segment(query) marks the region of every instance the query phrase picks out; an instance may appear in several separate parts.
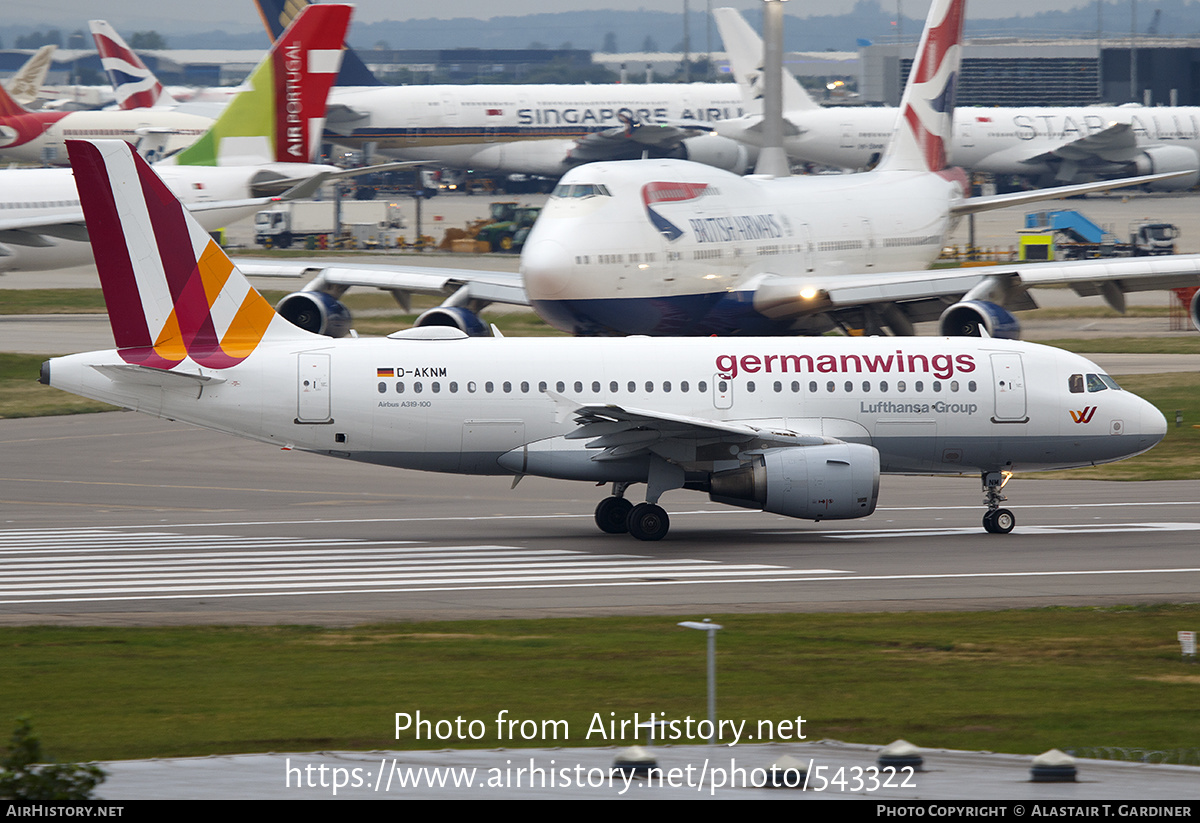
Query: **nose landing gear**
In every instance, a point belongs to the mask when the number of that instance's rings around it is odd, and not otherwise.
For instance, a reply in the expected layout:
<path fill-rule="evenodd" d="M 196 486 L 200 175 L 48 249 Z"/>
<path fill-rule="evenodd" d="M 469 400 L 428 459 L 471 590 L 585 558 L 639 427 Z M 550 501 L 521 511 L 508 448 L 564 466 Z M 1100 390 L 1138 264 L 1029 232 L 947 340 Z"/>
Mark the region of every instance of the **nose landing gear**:
<path fill-rule="evenodd" d="M 1006 508 L 1001 508 L 999 504 L 1007 500 L 1000 492 L 1012 476 L 1011 472 L 1003 472 L 982 472 L 982 483 L 985 496 L 983 503 L 988 506 L 988 511 L 984 514 L 982 522 L 985 531 L 992 534 L 1009 534 L 1015 526 L 1015 515 Z"/>

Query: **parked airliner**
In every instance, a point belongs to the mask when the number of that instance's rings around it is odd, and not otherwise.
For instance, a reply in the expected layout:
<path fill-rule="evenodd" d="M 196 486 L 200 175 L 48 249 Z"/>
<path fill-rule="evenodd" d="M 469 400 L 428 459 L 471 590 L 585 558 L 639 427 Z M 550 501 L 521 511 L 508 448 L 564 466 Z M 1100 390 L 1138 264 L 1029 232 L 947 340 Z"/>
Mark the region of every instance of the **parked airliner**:
<path fill-rule="evenodd" d="M 321 136 L 325 100 L 337 72 L 342 34 L 349 24 L 351 6 L 322 4 L 298 19 L 250 76 L 251 89 L 233 101 L 218 121 L 190 149 L 157 164 L 158 171 L 176 195 L 193 209 L 206 228 L 215 229 L 254 213 L 271 197 L 319 175 L 321 179 L 342 173 L 336 167 L 311 163 Z M 89 263 L 91 256 L 72 169 L 3 169 L 0 173 L 0 271 L 48 269 Z"/>
<path fill-rule="evenodd" d="M 1151 185 L 1153 189 L 1186 190 L 1200 182 L 1200 107 L 1077 106 L 1073 107 L 959 108 L 954 112 L 954 128 L 948 151 L 950 163 L 972 172 L 1023 177 L 1044 186 L 1176 171 L 1190 173 Z M 882 157 L 895 124 L 898 109 L 877 107 L 825 108 L 815 103 L 790 73 L 784 72 L 785 151 L 794 160 L 844 168 L 870 168 Z M 713 10 L 733 73 L 748 105 L 761 96 L 763 42 L 735 9 Z M 755 113 L 713 124 L 718 133 L 758 147 L 762 142 L 762 115 Z"/>
<path fill-rule="evenodd" d="M 552 477 L 612 485 L 613 493 L 595 509 L 599 528 L 652 541 L 666 536 L 670 519 L 658 502 L 664 493 L 679 488 L 707 492 L 713 501 L 816 521 L 867 517 L 877 506 L 880 473 L 979 473 L 986 497 L 985 529 L 993 534 L 1012 531 L 1016 517 L 999 503 L 1010 472 L 1061 468 L 1113 461 L 1149 449 L 1165 435 L 1166 420 L 1153 406 L 1121 388 L 1095 364 L 1075 354 L 1019 341 L 942 338 L 537 339 L 470 338 L 456 329 L 418 328 L 384 338 L 332 340 L 300 330 L 279 317 L 127 143 L 69 143 L 118 349 L 55 358 L 42 365 L 41 383 L 117 405 L 288 448 L 395 467 L 467 474 Z M 646 483 L 645 502 L 633 505 L 625 493 L 633 483 Z"/>

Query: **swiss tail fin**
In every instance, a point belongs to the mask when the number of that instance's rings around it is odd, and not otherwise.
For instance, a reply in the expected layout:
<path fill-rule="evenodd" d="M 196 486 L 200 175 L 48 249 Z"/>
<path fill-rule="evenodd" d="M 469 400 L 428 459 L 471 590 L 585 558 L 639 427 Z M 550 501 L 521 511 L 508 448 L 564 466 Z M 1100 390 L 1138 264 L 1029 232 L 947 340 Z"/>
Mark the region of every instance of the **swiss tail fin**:
<path fill-rule="evenodd" d="M 276 162 L 312 163 L 323 135 L 327 98 L 340 66 L 342 45 L 353 8 L 347 5 L 323 4 L 307 7 L 283 33 L 248 79 L 249 89 L 236 96 L 213 126 L 192 145 L 174 156 L 174 162 L 180 165 L 249 165 Z"/>
<path fill-rule="evenodd" d="M 308 0 L 257 0 L 257 7 L 269 37 L 273 40 L 278 39 L 281 33 L 308 4 Z M 367 67 L 352 48 L 344 46 L 343 60 L 336 84 L 340 87 L 353 86 L 379 86 L 384 85 Z"/>
<path fill-rule="evenodd" d="M 117 347 L 127 363 L 168 370 L 187 360 L 206 368 L 225 369 L 244 361 L 263 342 L 312 337 L 278 316 L 142 158 L 125 141 L 68 141 L 67 145 Z"/>
<path fill-rule="evenodd" d="M 737 10 L 730 8 L 717 8 L 713 12 L 730 67 L 746 105 L 759 105 L 763 95 L 762 68 L 764 47 L 762 39 Z M 790 72 L 785 70 L 783 74 L 783 111 L 785 116 L 790 112 L 820 108 Z"/>
<path fill-rule="evenodd" d="M 57 47 L 52 44 L 42 46 L 34 55 L 30 57 L 8 82 L 7 89 L 12 98 L 17 102 L 23 105 L 28 105 L 38 98 L 43 84 L 51 64 L 53 55 Z"/>
<path fill-rule="evenodd" d="M 966 0 L 933 0 L 901 102 L 892 140 L 879 169 L 940 171 L 946 167 L 946 150 L 952 139 L 955 93 L 961 64 L 962 36 Z"/>
<path fill-rule="evenodd" d="M 175 105 L 175 101 L 145 64 L 113 28 L 105 20 L 91 20 L 88 25 L 101 60 L 101 64 L 113 87 L 119 108 L 123 110 Z"/>

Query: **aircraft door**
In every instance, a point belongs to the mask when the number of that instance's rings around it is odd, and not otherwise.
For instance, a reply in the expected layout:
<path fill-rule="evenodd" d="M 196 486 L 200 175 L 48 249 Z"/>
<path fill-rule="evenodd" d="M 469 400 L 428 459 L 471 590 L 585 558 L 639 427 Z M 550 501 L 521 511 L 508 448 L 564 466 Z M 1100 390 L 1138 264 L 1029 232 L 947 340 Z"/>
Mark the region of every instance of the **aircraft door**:
<path fill-rule="evenodd" d="M 713 378 L 713 398 L 714 406 L 718 409 L 731 409 L 733 401 L 733 381 L 718 374 Z"/>
<path fill-rule="evenodd" d="M 298 401 L 296 423 L 331 423 L 330 356 L 324 353 L 303 352 L 298 355 Z"/>
<path fill-rule="evenodd" d="M 1019 353 L 993 353 L 991 356 L 995 411 L 992 422 L 1001 423 L 1028 423 L 1026 394 L 1022 358 Z"/>

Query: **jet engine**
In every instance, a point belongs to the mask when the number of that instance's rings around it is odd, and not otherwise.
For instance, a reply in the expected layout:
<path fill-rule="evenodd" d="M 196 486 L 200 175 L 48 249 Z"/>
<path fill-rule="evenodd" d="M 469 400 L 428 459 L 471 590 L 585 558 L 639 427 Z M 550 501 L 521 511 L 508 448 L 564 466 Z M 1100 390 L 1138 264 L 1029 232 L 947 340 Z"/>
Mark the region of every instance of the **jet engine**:
<path fill-rule="evenodd" d="M 757 150 L 737 141 L 713 133 L 686 139 L 682 142 L 684 159 L 708 165 L 740 175 L 745 174 L 753 165 Z"/>
<path fill-rule="evenodd" d="M 1133 163 L 1137 175 L 1154 174 L 1181 171 L 1192 171 L 1190 175 L 1150 185 L 1150 189 L 1173 191 L 1190 189 L 1200 181 L 1200 159 L 1195 151 L 1184 146 L 1159 146 L 1146 149 Z"/>
<path fill-rule="evenodd" d="M 1193 296 L 1190 302 L 1189 312 L 1190 318 L 1194 328 L 1200 331 L 1200 289 Z"/>
<path fill-rule="evenodd" d="M 284 297 L 275 307 L 277 313 L 293 324 L 307 331 L 335 338 L 343 337 L 351 330 L 352 320 L 350 311 L 329 293 L 314 290 L 296 292 Z"/>
<path fill-rule="evenodd" d="M 709 499 L 717 502 L 805 519 L 848 519 L 868 516 L 875 510 L 879 487 L 880 465 L 879 453 L 875 448 L 862 444 L 837 443 L 827 445 L 770 449 L 752 456 L 750 462 L 736 469 L 714 473 L 710 479 Z"/>
<path fill-rule="evenodd" d="M 421 314 L 414 323 L 414 327 L 435 326 L 446 326 L 456 328 L 473 337 L 487 336 L 488 332 L 481 320 L 472 312 L 465 308 L 452 306 L 439 306 L 430 309 Z"/>
<path fill-rule="evenodd" d="M 998 304 L 989 301 L 977 300 L 970 300 L 956 303 L 945 310 L 939 318 L 939 334 L 943 336 L 964 336 L 983 337 L 986 330 L 987 336 L 995 338 L 1020 339 L 1019 323 L 1014 315 Z"/>

